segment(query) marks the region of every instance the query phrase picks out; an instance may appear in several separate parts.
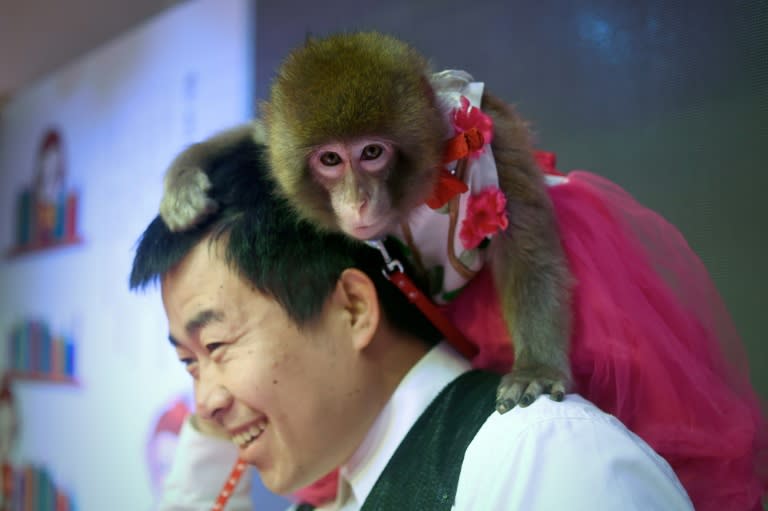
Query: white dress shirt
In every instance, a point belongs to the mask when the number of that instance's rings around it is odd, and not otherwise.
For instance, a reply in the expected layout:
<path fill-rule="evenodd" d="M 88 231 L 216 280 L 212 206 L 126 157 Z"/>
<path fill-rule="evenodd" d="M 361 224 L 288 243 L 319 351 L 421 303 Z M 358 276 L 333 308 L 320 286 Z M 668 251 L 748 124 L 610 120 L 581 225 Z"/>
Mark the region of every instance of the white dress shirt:
<path fill-rule="evenodd" d="M 568 395 L 563 402 L 557 404 L 544 395 L 527 408 L 517 407 L 504 414 L 492 413 L 469 445 L 461 468 L 454 510 L 490 511 L 499 510 L 548 511 L 557 509 L 582 510 L 692 510 L 693 506 L 669 465 L 644 442 L 617 420 L 578 395 Z M 322 507 L 317 511 L 358 511 L 397 447 L 421 414 L 445 386 L 470 368 L 468 362 L 443 342 L 431 350 L 407 373 L 356 452 L 341 469 L 340 490 L 336 501 Z M 202 474 L 185 471 L 194 480 L 168 483 L 171 488 L 186 486 L 200 490 L 203 485 Z M 233 455 L 218 465 L 220 473 L 226 474 L 235 460 Z M 200 442 L 184 446 L 183 437 L 178 450 L 200 449 L 206 447 Z M 217 487 L 209 489 L 211 504 L 218 491 Z M 191 511 L 199 508 L 167 507 L 163 511 L 187 509 Z M 211 472 L 213 460 L 208 456 L 206 469 Z M 181 471 L 171 473 L 171 479 Z"/>
<path fill-rule="evenodd" d="M 361 507 L 388 462 L 407 433 L 430 404 L 449 383 L 470 368 L 468 362 L 446 344 L 440 344 L 429 352 L 407 373 L 378 417 L 362 443 L 350 459 L 340 470 L 341 487 L 348 483 L 351 491 L 347 499 L 344 499 L 346 491 L 340 491 L 336 502 L 328 506 L 321 507 L 316 511 L 356 511 Z"/>

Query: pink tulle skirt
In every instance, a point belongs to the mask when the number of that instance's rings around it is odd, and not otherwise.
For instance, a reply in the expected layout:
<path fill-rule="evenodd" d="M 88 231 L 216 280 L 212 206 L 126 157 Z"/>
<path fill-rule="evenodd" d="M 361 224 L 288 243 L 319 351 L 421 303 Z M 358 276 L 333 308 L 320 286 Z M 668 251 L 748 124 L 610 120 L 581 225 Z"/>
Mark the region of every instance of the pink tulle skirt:
<path fill-rule="evenodd" d="M 614 183 L 585 171 L 570 172 L 565 183 L 549 187 L 565 252 L 575 279 L 571 359 L 576 391 L 622 421 L 670 463 L 698 510 L 758 510 L 760 498 L 768 487 L 766 429 L 762 407 L 749 382 L 748 367 L 742 344 L 728 313 L 705 268 L 677 229 L 657 214 L 644 207 Z M 461 331 L 481 348 L 472 365 L 506 372 L 513 360 L 490 273 L 486 271 L 478 275 L 446 311 Z"/>
<path fill-rule="evenodd" d="M 768 487 L 766 426 L 760 403 L 749 382 L 747 361 L 742 345 L 728 313 L 703 264 L 673 225 L 638 203 L 619 186 L 588 172 L 576 171 L 567 175 L 567 182 L 549 188 L 563 244 L 576 284 L 574 291 L 571 359 L 576 391 L 621 420 L 671 464 L 698 511 L 758 510 L 760 497 Z M 469 340 L 480 346 L 479 354 L 472 360 L 473 366 L 507 373 L 514 359 L 489 270 L 484 270 L 444 310 Z M 297 498 L 316 504 L 329 501 L 336 493 L 336 472 L 297 494 Z"/>

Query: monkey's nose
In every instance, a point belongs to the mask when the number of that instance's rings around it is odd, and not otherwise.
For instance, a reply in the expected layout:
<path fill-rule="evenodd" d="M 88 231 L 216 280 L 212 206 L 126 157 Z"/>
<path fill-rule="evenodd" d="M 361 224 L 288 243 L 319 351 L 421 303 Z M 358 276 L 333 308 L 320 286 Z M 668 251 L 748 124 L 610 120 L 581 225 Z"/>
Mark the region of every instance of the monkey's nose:
<path fill-rule="evenodd" d="M 369 202 L 367 198 L 360 200 L 360 202 L 358 208 L 358 213 L 360 217 L 363 217 L 366 212 L 367 211 Z"/>

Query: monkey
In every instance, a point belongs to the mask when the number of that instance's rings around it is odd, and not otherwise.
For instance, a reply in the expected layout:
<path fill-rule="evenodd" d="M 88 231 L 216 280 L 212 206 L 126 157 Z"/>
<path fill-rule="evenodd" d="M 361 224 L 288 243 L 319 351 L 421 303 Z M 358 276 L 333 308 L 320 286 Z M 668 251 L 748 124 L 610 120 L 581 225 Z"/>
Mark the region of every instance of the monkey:
<path fill-rule="evenodd" d="M 323 229 L 342 232 L 359 240 L 380 239 L 397 232 L 418 253 L 419 240 L 411 240 L 408 225 L 437 187 L 445 168 L 443 158 L 446 141 L 454 133 L 444 104 L 472 82 L 465 73 L 432 73 L 425 57 L 405 42 L 378 32 L 356 32 L 310 40 L 287 56 L 273 81 L 269 99 L 261 105 L 262 120 L 239 127 L 190 148 L 167 171 L 160 213 L 170 228 L 180 230 L 190 227 L 215 206 L 204 196 L 208 186 L 201 164 L 238 139 L 254 137 L 266 140 L 271 173 L 280 193 L 290 202 L 300 217 Z M 535 162 L 530 130 L 513 106 L 482 89 L 479 108 L 491 121 L 490 151 L 497 170 L 498 187 L 503 195 L 504 227 L 492 236 L 486 250 L 506 325 L 513 340 L 514 361 L 511 372 L 503 376 L 497 392 L 496 409 L 503 413 L 516 406 L 528 406 L 541 394 L 548 393 L 553 400 L 562 401 L 572 382 L 568 353 L 571 328 L 572 278 L 560 241 L 553 209 L 542 172 Z"/>

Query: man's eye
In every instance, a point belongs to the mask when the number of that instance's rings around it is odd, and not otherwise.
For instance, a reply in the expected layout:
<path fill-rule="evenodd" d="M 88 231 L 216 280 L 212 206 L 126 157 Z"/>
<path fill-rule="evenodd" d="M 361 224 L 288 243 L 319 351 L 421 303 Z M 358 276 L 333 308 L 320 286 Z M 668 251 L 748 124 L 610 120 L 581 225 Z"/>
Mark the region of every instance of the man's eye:
<path fill-rule="evenodd" d="M 178 360 L 184 365 L 184 366 L 188 368 L 189 367 L 195 362 L 195 359 L 190 357 L 188 358 L 182 358 Z"/>
<path fill-rule="evenodd" d="M 222 346 L 223 346 L 224 343 L 218 342 L 212 342 L 214 343 L 210 343 L 205 346 L 209 353 L 209 354 L 214 352 L 217 349 Z"/>

